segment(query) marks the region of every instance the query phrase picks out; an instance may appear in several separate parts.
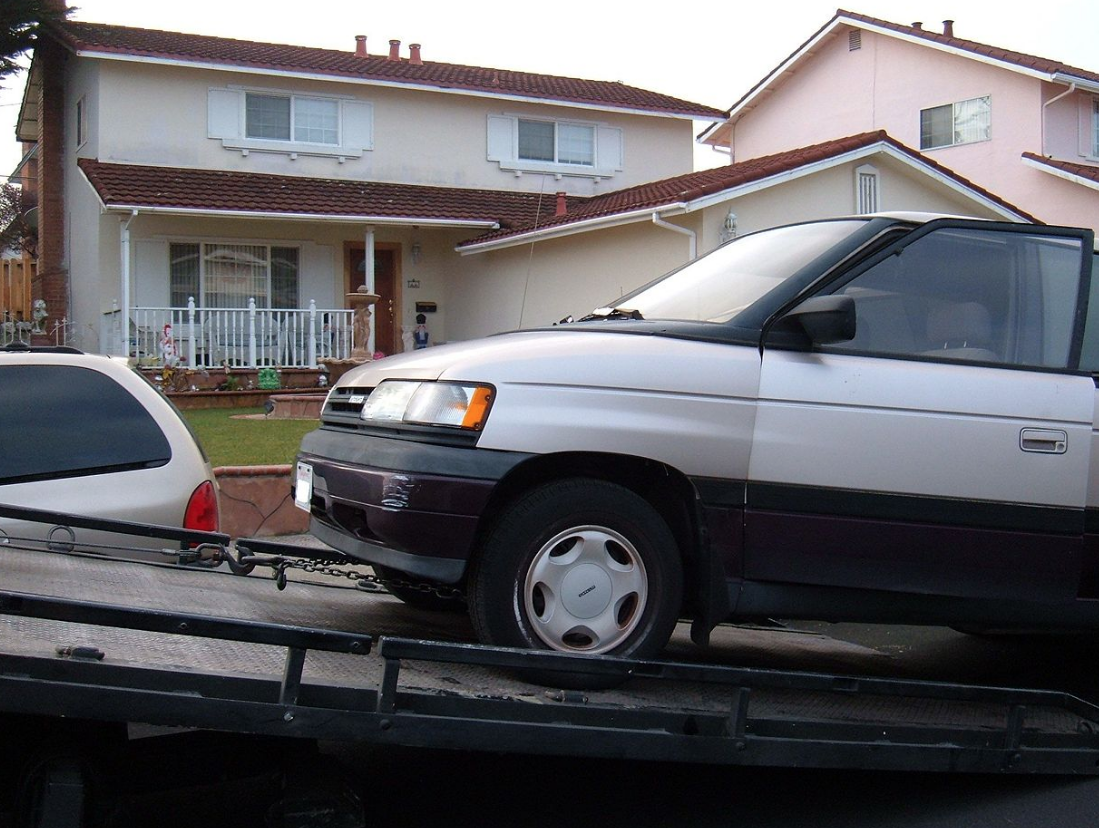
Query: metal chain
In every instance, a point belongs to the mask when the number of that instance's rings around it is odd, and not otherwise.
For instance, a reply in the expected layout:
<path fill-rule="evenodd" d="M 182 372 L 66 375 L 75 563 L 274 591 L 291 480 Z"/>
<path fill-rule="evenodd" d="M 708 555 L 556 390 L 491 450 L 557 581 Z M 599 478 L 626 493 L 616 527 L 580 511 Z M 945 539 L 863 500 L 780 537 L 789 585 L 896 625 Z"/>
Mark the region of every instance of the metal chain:
<path fill-rule="evenodd" d="M 297 569 L 310 573 L 314 573 L 351 580 L 357 587 L 367 591 L 376 592 L 378 586 L 387 589 L 392 586 L 426 594 L 433 594 L 440 598 L 458 600 L 464 598 L 464 593 L 461 589 L 440 584 L 412 581 L 396 578 L 383 578 L 376 575 L 345 568 L 347 562 L 336 559 L 298 559 L 274 557 L 265 560 L 256 556 L 245 556 L 240 562 L 273 567 L 277 587 L 281 590 L 286 587 L 286 570 Z"/>

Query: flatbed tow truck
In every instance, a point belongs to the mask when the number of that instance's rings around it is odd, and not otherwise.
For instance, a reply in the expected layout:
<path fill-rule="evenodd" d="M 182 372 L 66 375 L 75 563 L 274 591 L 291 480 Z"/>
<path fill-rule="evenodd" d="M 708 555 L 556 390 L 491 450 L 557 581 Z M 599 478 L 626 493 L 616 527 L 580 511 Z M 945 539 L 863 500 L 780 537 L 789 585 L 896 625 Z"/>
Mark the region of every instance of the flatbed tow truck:
<path fill-rule="evenodd" d="M 475 644 L 464 618 L 418 612 L 388 596 L 379 580 L 355 569 L 332 550 L 221 535 L 0 506 L 0 516 L 73 530 L 87 528 L 164 539 L 166 564 L 118 559 L 125 549 L 76 549 L 71 531 L 51 529 L 52 542 L 0 535 L 0 715 L 6 749 L 0 752 L 0 811 L 31 825 L 91 825 L 89 814 L 134 794 L 133 785 L 104 781 L 112 772 L 132 782 L 150 740 L 127 739 L 141 727 L 177 743 L 170 766 L 199 763 L 212 781 L 233 785 L 234 739 L 257 737 L 300 748 L 338 741 L 471 751 L 750 766 L 1024 774 L 1099 775 L 1099 707 L 1068 693 L 799 670 L 744 668 L 691 659 L 642 661 L 496 648 Z M 291 768 L 271 790 L 276 815 L 268 824 L 307 825 L 326 808 L 332 825 L 364 824 L 347 798 L 293 798 Z M 530 669 L 563 675 L 573 687 L 580 673 L 597 684 L 625 680 L 612 690 L 565 690 L 528 683 L 521 676 Z"/>

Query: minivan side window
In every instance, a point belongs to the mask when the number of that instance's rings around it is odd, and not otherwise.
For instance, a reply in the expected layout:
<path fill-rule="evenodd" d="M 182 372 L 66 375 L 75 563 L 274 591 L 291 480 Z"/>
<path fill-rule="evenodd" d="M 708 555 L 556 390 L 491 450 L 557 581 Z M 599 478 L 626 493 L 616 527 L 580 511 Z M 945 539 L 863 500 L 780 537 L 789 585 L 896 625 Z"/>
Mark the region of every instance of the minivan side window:
<path fill-rule="evenodd" d="M 139 402 L 112 379 L 96 371 L 74 366 L 46 365 L 0 365 L 0 485 L 160 466 L 171 460 L 171 449 L 159 426 Z"/>
<path fill-rule="evenodd" d="M 970 228 L 946 227 L 929 233 L 845 283 L 835 292 L 853 297 L 856 307 L 856 339 L 827 348 L 884 356 L 913 356 L 1000 365 L 1054 368 L 1070 368 L 1076 307 L 1080 287 L 1081 242 L 1078 238 Z"/>
<path fill-rule="evenodd" d="M 1087 314 L 1080 360 L 1080 370 L 1099 375 L 1099 253 L 1094 253 Z"/>

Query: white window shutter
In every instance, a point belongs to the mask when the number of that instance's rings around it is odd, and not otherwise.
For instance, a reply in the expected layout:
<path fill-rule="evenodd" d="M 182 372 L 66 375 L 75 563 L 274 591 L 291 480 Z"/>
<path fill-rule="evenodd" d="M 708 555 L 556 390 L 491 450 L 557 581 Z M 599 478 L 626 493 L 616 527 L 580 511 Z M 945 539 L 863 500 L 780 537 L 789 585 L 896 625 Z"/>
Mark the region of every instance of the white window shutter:
<path fill-rule="evenodd" d="M 598 130 L 597 165 L 600 170 L 623 170 L 623 134 L 621 128 L 616 128 L 600 126 Z"/>
<path fill-rule="evenodd" d="M 343 117 L 343 135 L 341 144 L 345 149 L 373 150 L 373 105 L 369 103 L 360 101 L 343 101 L 342 109 Z"/>
<path fill-rule="evenodd" d="M 239 90 L 210 88 L 208 92 L 208 137 L 220 139 L 231 139 L 240 138 L 242 134 L 241 123 L 243 116 L 243 95 Z"/>
<path fill-rule="evenodd" d="M 487 142 L 487 160 L 492 161 L 510 161 L 514 159 L 515 133 L 517 120 L 513 117 L 493 115 L 488 115 Z"/>

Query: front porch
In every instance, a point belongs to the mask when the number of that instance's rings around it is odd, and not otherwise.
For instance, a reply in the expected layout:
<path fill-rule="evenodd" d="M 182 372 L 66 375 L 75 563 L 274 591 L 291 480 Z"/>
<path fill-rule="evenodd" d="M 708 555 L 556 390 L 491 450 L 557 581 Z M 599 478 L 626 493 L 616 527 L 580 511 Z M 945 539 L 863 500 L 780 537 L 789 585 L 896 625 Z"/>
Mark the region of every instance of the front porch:
<path fill-rule="evenodd" d="M 121 310 L 113 310 L 103 315 L 100 337 L 107 353 L 123 354 L 136 360 L 139 366 L 169 366 L 195 369 L 276 367 L 316 369 L 323 361 L 348 359 L 356 345 L 351 309 L 342 308 L 318 308 L 312 300 L 307 307 L 275 310 L 260 306 L 251 298 L 245 307 L 227 308 L 201 308 L 191 296 L 184 307 L 130 307 L 128 330 L 124 337 Z"/>

